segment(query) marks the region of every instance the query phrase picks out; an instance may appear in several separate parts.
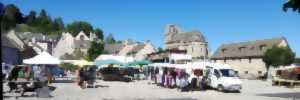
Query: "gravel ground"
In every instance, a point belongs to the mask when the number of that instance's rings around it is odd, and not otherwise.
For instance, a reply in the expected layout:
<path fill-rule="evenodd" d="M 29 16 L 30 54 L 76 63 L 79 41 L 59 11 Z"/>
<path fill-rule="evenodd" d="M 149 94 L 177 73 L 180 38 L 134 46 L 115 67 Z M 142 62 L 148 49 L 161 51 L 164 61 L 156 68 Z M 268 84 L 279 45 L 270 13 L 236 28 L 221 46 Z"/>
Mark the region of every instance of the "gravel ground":
<path fill-rule="evenodd" d="M 271 86 L 271 83 L 266 81 L 252 80 L 243 80 L 243 88 L 241 93 L 224 93 L 213 90 L 200 91 L 186 92 L 181 92 L 176 89 L 169 89 L 160 87 L 150 83 L 150 81 L 142 80 L 144 81 L 138 81 L 126 83 L 124 82 L 107 82 L 98 80 L 96 84 L 99 87 L 95 88 L 90 88 L 82 89 L 78 87 L 75 83 L 53 83 L 50 85 L 57 88 L 51 93 L 52 97 L 50 99 L 42 98 L 38 98 L 34 97 L 34 93 L 25 93 L 26 97 L 19 97 L 18 100 L 129 100 L 127 99 L 134 100 L 183 100 L 181 99 L 188 100 L 221 100 L 219 99 L 226 100 L 228 99 L 233 100 L 294 100 L 300 100 L 300 88 L 290 88 L 274 86 Z M 15 100 L 14 95 L 16 94 L 8 93 L 4 93 L 4 100 Z M 4 91 L 8 91 L 8 86 L 4 85 Z"/>

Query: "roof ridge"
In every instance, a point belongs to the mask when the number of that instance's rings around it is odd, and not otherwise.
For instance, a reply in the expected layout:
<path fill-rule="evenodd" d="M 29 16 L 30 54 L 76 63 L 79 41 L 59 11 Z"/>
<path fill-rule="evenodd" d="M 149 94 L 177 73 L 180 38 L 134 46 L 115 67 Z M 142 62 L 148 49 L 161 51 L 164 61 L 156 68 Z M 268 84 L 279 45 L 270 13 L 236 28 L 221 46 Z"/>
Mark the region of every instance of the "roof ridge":
<path fill-rule="evenodd" d="M 221 46 L 226 45 L 241 44 L 242 43 L 252 43 L 250 42 L 254 43 L 253 42 L 265 41 L 269 41 L 277 39 L 282 39 L 282 40 L 286 38 L 284 37 L 272 37 L 274 38 L 263 39 L 251 40 L 239 42 L 223 43 Z"/>

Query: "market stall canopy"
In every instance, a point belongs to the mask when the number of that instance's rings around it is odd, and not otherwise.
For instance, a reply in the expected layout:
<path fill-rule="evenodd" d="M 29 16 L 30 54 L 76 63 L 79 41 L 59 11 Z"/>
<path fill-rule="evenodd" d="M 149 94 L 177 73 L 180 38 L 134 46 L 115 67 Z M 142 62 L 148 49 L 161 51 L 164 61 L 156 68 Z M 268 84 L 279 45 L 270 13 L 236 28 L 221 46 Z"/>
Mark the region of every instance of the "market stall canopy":
<path fill-rule="evenodd" d="M 178 60 L 192 60 L 192 56 L 191 55 L 181 54 L 170 54 L 170 59 L 173 60 L 177 61 Z"/>
<path fill-rule="evenodd" d="M 118 65 L 122 65 L 123 63 L 119 61 L 110 59 L 108 60 L 96 60 L 95 63 L 94 61 L 95 65 L 99 66 L 104 65 L 114 64 Z"/>
<path fill-rule="evenodd" d="M 140 61 L 135 61 L 128 63 L 129 66 L 140 65 L 146 65 L 152 63 L 148 60 L 138 60 Z"/>
<path fill-rule="evenodd" d="M 28 64 L 60 64 L 60 60 L 59 59 L 52 56 L 48 53 L 48 52 L 44 51 L 43 52 L 32 58 L 26 59 L 23 60 L 23 63 Z"/>
<path fill-rule="evenodd" d="M 93 64 L 95 63 L 91 62 L 84 60 L 80 60 L 75 62 L 72 64 L 77 65 L 81 67 L 88 65 L 95 65 Z"/>
<path fill-rule="evenodd" d="M 113 60 L 123 63 L 133 62 L 134 61 L 133 57 L 120 56 L 112 55 L 102 55 L 98 56 L 95 60 L 95 62 L 98 61 Z"/>

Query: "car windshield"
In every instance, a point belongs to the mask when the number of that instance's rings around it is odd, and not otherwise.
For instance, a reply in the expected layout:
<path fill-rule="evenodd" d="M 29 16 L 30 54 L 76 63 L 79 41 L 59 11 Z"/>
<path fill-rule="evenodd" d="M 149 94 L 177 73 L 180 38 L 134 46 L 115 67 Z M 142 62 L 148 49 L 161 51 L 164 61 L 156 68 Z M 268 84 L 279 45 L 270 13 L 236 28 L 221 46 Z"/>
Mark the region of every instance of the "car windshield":
<path fill-rule="evenodd" d="M 235 70 L 229 69 L 220 69 L 221 72 L 224 77 L 236 77 L 237 76 L 234 71 Z"/>

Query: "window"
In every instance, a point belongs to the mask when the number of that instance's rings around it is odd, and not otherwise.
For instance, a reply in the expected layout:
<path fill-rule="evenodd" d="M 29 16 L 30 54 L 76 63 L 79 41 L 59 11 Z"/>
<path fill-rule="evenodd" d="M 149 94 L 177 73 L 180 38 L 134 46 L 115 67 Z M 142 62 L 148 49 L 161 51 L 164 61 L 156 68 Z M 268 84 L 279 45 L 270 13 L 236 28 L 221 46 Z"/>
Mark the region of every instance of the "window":
<path fill-rule="evenodd" d="M 266 46 L 267 45 L 261 45 L 259 46 L 260 50 L 264 50 Z"/>
<path fill-rule="evenodd" d="M 84 36 L 82 35 L 80 35 L 80 40 L 84 40 Z"/>
<path fill-rule="evenodd" d="M 243 50 L 247 47 L 241 47 L 239 48 L 239 52 L 245 51 Z"/>
<path fill-rule="evenodd" d="M 222 49 L 222 53 L 225 53 L 227 50 L 228 49 Z"/>
<path fill-rule="evenodd" d="M 246 74 L 248 74 L 248 71 L 243 72 Z"/>
<path fill-rule="evenodd" d="M 258 71 L 258 74 L 262 74 L 262 71 Z"/>
<path fill-rule="evenodd" d="M 251 57 L 250 59 L 249 57 L 249 63 L 253 62 L 252 61 Z"/>
<path fill-rule="evenodd" d="M 221 76 L 219 72 L 215 69 L 214 71 L 214 75 L 218 78 Z"/>

